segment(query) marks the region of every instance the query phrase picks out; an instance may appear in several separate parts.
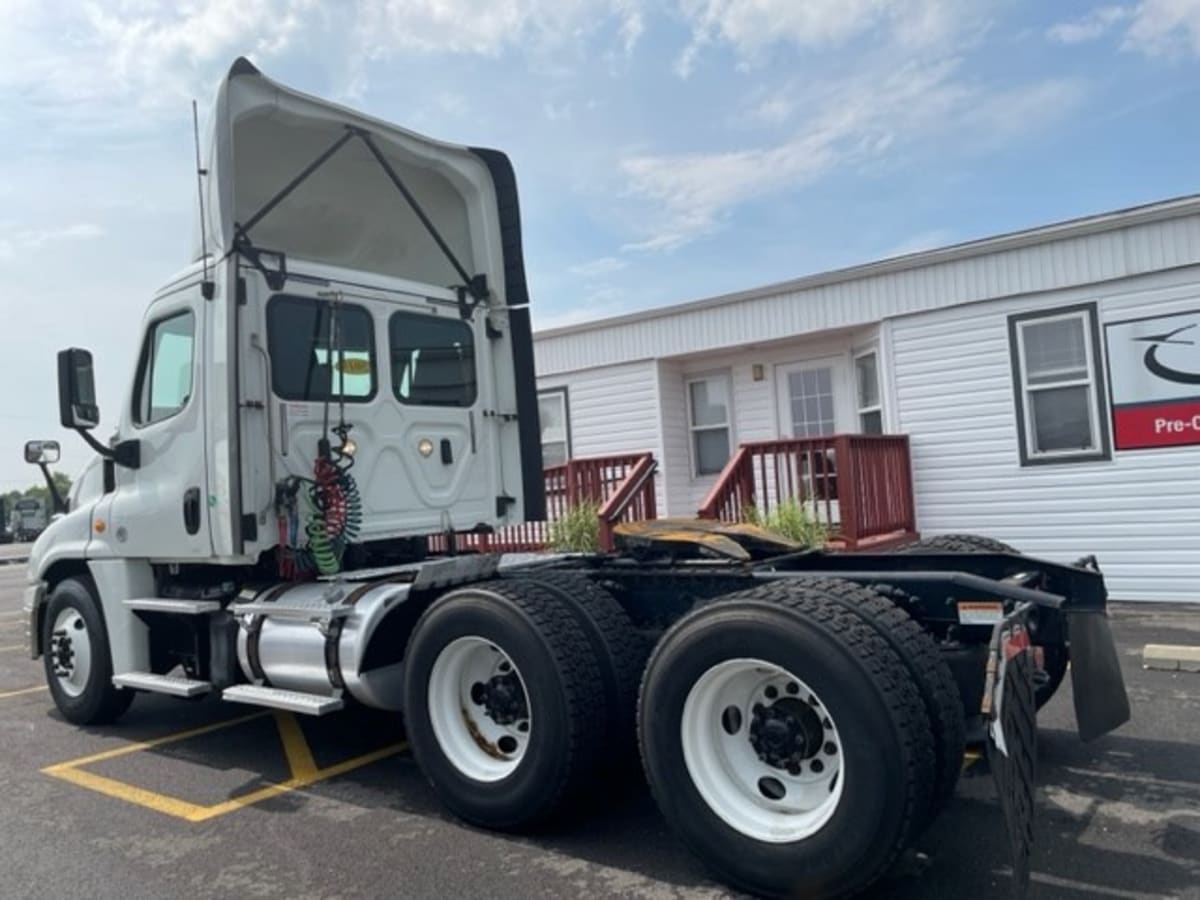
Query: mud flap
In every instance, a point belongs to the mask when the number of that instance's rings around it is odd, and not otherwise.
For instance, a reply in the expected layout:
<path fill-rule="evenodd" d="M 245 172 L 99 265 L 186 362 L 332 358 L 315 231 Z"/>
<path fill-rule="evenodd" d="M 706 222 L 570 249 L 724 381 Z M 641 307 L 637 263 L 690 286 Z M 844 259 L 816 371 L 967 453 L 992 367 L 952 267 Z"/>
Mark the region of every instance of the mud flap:
<path fill-rule="evenodd" d="M 983 712 L 987 723 L 987 754 L 1005 821 L 1012 859 L 1014 896 L 1023 898 L 1028 891 L 1033 843 L 1034 797 L 1036 773 L 1037 733 L 1034 677 L 1036 663 L 1026 623 L 1029 607 L 1023 606 L 994 627 L 989 654 Z"/>
<path fill-rule="evenodd" d="M 1072 690 L 1079 736 L 1085 742 L 1093 740 L 1129 721 L 1131 712 L 1109 620 L 1106 615 L 1094 612 L 1082 613 L 1067 614 L 1067 627 L 1070 643 Z"/>

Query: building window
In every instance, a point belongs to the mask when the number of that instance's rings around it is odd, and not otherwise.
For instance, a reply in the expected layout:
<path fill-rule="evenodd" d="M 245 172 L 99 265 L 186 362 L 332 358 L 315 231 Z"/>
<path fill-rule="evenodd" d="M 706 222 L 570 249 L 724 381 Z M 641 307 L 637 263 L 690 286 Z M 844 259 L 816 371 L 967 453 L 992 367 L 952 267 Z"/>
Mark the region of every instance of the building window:
<path fill-rule="evenodd" d="M 831 435 L 836 432 L 836 422 L 834 386 L 834 370 L 830 365 L 797 369 L 786 374 L 791 411 L 792 434 L 796 437 L 818 437 Z"/>
<path fill-rule="evenodd" d="M 1047 312 L 1017 315 L 1009 318 L 1010 351 L 1012 356 L 1021 460 L 1023 465 L 1105 459 L 1110 457 L 1109 438 L 1103 410 L 1103 396 L 1097 354 L 1099 344 L 1096 309 L 1094 303 Z"/>
<path fill-rule="evenodd" d="M 883 417 L 878 372 L 878 355 L 875 349 L 855 356 L 856 393 L 859 431 L 864 434 L 883 434 Z"/>
<path fill-rule="evenodd" d="M 719 375 L 688 381 L 688 410 L 694 475 L 703 476 L 720 473 L 729 459 L 731 446 L 730 384 L 727 376 Z"/>
<path fill-rule="evenodd" d="M 565 464 L 571 455 L 567 397 L 567 389 L 563 387 L 539 392 L 538 400 L 543 466 L 547 467 Z"/>
<path fill-rule="evenodd" d="M 375 394 L 374 336 L 371 315 L 364 307 L 350 304 L 338 304 L 335 324 L 334 308 L 330 303 L 309 298 L 278 295 L 269 300 L 267 311 L 268 346 L 271 358 L 271 377 L 274 394 L 284 400 L 317 402 L 340 398 L 348 402 L 366 402 Z"/>
<path fill-rule="evenodd" d="M 406 405 L 468 407 L 475 403 L 477 391 L 473 336 L 470 326 L 458 319 L 442 318 L 425 314 L 397 312 L 389 318 L 389 334 L 393 389 L 397 398 Z"/>
<path fill-rule="evenodd" d="M 189 309 L 154 323 L 150 328 L 141 355 L 134 405 L 133 416 L 135 425 L 146 425 L 167 419 L 183 409 L 192 394 L 195 316 Z"/>

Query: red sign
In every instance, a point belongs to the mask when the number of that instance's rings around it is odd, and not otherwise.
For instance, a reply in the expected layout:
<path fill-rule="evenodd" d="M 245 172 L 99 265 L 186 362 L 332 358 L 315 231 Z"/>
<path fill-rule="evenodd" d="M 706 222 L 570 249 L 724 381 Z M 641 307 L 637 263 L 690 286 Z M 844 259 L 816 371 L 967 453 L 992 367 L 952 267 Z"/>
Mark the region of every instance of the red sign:
<path fill-rule="evenodd" d="M 1114 446 L 1118 451 L 1200 444 L 1200 312 L 1194 311 L 1106 324 L 1106 330 Z"/>
<path fill-rule="evenodd" d="M 1147 404 L 1135 406 L 1115 407 L 1113 411 L 1114 427 L 1114 440 L 1116 449 L 1121 450 L 1195 444 L 1200 443 L 1200 397 L 1190 400 Z"/>

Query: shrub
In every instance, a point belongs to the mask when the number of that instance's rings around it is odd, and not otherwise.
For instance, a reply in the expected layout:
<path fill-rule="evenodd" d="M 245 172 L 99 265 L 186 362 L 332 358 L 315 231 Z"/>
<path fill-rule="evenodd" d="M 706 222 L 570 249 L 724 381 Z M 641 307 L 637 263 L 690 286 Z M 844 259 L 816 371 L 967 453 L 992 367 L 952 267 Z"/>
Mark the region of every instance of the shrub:
<path fill-rule="evenodd" d="M 562 552 L 597 552 L 599 548 L 599 505 L 592 501 L 582 500 L 569 507 L 564 517 L 550 523 L 548 539 L 551 549 Z"/>
<path fill-rule="evenodd" d="M 743 522 L 761 527 L 789 540 L 807 547 L 818 547 L 823 545 L 827 539 L 826 527 L 812 518 L 803 504 L 792 498 L 785 498 L 765 516 L 755 507 L 750 505 L 743 509 L 742 518 Z"/>

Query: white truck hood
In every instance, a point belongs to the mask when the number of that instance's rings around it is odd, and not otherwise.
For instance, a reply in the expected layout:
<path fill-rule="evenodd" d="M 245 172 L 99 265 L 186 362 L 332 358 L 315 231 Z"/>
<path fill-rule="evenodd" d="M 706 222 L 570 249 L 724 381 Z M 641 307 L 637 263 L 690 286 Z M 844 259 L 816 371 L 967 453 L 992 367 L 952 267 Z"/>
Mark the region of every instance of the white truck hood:
<path fill-rule="evenodd" d="M 489 246 L 488 235 L 498 233 L 495 189 L 488 166 L 473 149 L 436 141 L 283 86 L 263 76 L 249 61 L 238 59 L 221 84 L 212 113 L 206 160 L 204 233 L 208 253 L 216 259 L 231 251 L 242 228 L 257 249 L 284 252 L 287 257 L 443 286 L 462 285 L 464 281 L 360 134 L 369 138 L 419 204 L 463 269 L 472 276 L 486 273 L 493 295 L 503 293 L 503 258 L 500 246 Z M 263 216 L 265 206 L 350 132 L 354 134 Z M 202 258 L 202 244 L 198 234 L 192 260 Z"/>

